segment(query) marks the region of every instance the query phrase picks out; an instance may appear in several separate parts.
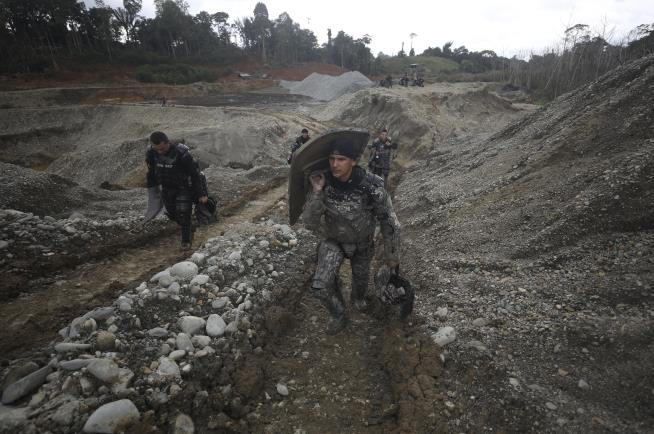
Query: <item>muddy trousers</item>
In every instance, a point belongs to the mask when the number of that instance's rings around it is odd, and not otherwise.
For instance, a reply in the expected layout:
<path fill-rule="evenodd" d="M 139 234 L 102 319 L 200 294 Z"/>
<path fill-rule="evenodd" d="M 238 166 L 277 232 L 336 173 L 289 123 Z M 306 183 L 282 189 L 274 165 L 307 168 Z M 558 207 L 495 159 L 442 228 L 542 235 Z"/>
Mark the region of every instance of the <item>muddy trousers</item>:
<path fill-rule="evenodd" d="M 345 305 L 341 289 L 339 274 L 340 266 L 346 257 L 350 259 L 352 271 L 352 288 L 351 297 L 353 301 L 364 299 L 368 286 L 371 262 L 374 251 L 374 243 L 372 239 L 358 244 L 340 244 L 332 240 L 326 240 L 321 242 L 318 248 L 318 261 L 312 284 L 312 294 L 324 304 L 333 317 L 339 317 L 345 315 Z"/>
<path fill-rule="evenodd" d="M 168 218 L 178 223 L 181 227 L 181 239 L 182 243 L 189 243 L 191 238 L 191 221 L 193 202 L 193 197 L 192 192 L 188 189 L 163 189 L 162 193 L 162 197 Z"/>

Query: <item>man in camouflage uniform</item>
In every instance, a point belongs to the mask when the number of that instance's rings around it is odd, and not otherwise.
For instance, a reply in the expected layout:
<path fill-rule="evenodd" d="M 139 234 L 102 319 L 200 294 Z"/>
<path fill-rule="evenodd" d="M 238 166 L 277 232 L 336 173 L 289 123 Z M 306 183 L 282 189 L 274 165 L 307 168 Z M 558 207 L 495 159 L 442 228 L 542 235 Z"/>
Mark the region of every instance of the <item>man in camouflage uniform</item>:
<path fill-rule="evenodd" d="M 399 265 L 399 222 L 393 209 L 390 197 L 384 188 L 382 179 L 357 166 L 357 155 L 353 143 L 340 139 L 333 142 L 329 158 L 330 170 L 310 176 L 312 191 L 306 201 L 302 216 L 307 227 L 317 232 L 322 226 L 324 239 L 318 246 L 318 263 L 312 283 L 312 293 L 325 304 L 332 317 L 328 327 L 328 333 L 334 334 L 346 327 L 348 320 L 338 277 L 341 264 L 346 257 L 350 259 L 352 270 L 352 285 L 351 298 L 354 305 L 359 311 L 366 311 L 367 305 L 365 298 L 369 279 L 371 261 L 374 251 L 374 235 L 378 221 L 384 241 L 385 262 L 392 267 Z"/>
<path fill-rule="evenodd" d="M 386 129 L 383 129 L 378 138 L 374 140 L 371 144 L 366 147 L 370 150 L 369 169 L 372 173 L 383 178 L 384 182 L 384 187 L 388 189 L 388 177 L 389 175 L 393 151 L 395 148 L 390 138 Z"/>

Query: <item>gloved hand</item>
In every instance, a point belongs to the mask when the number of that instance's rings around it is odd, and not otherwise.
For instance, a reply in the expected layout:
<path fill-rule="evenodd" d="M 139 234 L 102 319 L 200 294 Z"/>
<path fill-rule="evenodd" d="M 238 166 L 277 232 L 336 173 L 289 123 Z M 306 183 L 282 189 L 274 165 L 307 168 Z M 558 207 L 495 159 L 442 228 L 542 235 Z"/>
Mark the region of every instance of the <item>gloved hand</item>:
<path fill-rule="evenodd" d="M 155 218 L 159 213 L 163 207 L 163 203 L 161 198 L 161 194 L 159 186 L 156 186 L 148 188 L 148 207 L 145 214 L 143 223 L 146 223 Z"/>

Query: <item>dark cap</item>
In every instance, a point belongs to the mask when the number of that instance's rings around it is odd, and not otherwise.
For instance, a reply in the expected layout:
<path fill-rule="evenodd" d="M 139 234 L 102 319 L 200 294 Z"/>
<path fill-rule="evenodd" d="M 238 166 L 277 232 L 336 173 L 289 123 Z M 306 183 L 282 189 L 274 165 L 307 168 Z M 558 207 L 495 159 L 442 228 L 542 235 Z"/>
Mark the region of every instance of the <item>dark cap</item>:
<path fill-rule="evenodd" d="M 164 142 L 168 142 L 169 140 L 166 134 L 157 130 L 150 135 L 150 141 L 151 143 L 156 145 Z"/>
<path fill-rule="evenodd" d="M 380 131 L 382 132 L 387 132 L 389 131 L 385 128 Z"/>
<path fill-rule="evenodd" d="M 351 159 L 356 160 L 359 156 L 354 143 L 349 140 L 345 139 L 337 139 L 331 143 L 330 150 L 330 155 L 341 155 Z"/>
<path fill-rule="evenodd" d="M 301 133 L 309 133 L 309 131 L 305 128 L 304 127 L 301 131 Z"/>

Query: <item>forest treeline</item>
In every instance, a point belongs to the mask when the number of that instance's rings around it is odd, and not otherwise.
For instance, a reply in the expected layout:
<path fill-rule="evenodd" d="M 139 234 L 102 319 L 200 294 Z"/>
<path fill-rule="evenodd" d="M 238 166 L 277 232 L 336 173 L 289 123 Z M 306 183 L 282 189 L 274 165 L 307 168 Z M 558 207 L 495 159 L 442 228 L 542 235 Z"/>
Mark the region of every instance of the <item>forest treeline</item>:
<path fill-rule="evenodd" d="M 654 24 L 638 26 L 627 38 L 616 43 L 604 34 L 593 34 L 587 25 L 578 24 L 566 30 L 562 45 L 542 53 L 531 54 L 527 60 L 498 56 L 493 50 L 470 51 L 464 46 L 454 47 L 453 42 L 447 42 L 441 47 L 428 48 L 417 57 L 412 47 L 408 57 L 403 50 L 392 56 L 381 53 L 374 57 L 370 50 L 371 37 L 367 35 L 356 37 L 341 31 L 328 30 L 326 43 L 318 44 L 316 35 L 309 29 L 303 28 L 285 12 L 273 19 L 263 1 L 256 3 L 251 16 L 231 19 L 227 12 L 208 13 L 203 11 L 191 16 L 187 0 L 154 0 L 155 16 L 151 18 L 141 16 L 142 0 L 122 0 L 122 6 L 112 7 L 99 0 L 88 9 L 81 0 L 0 0 L 0 59 L 0 73 L 39 73 L 58 70 L 63 62 L 143 65 L 138 72 L 144 81 L 157 81 L 156 73 L 177 81 L 184 74 L 188 81 L 212 78 L 188 65 L 200 64 L 229 65 L 248 58 L 255 58 L 263 64 L 278 66 L 313 61 L 333 64 L 370 75 L 384 75 L 390 72 L 390 59 L 406 58 L 412 63 L 426 57 L 441 57 L 457 63 L 458 71 L 432 71 L 432 77 L 443 80 L 463 80 L 467 79 L 508 82 L 547 100 L 596 79 L 600 75 L 625 62 L 654 52 Z"/>
<path fill-rule="evenodd" d="M 142 0 L 123 0 L 121 7 L 110 7 L 101 0 L 96 0 L 94 7 L 87 8 L 81 0 L 0 0 L 0 18 L 4 24 L 0 27 L 0 55 L 4 60 L 0 66 L 2 72 L 20 72 L 35 73 L 59 69 L 60 62 L 68 60 L 84 62 L 142 64 L 168 63 L 172 62 L 230 64 L 251 56 L 256 56 L 264 63 L 288 65 L 308 61 L 321 61 L 368 73 L 373 59 L 369 48 L 370 36 L 355 38 L 340 30 L 333 38 L 329 29 L 327 43 L 320 46 L 314 33 L 308 29 L 304 29 L 285 12 L 273 19 L 269 15 L 266 5 L 262 2 L 256 3 L 252 16 L 231 20 L 227 12 L 189 14 L 189 4 L 184 0 L 154 0 L 156 13 L 152 19 L 141 16 Z"/>

